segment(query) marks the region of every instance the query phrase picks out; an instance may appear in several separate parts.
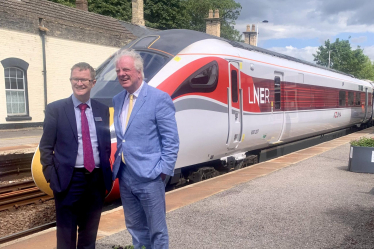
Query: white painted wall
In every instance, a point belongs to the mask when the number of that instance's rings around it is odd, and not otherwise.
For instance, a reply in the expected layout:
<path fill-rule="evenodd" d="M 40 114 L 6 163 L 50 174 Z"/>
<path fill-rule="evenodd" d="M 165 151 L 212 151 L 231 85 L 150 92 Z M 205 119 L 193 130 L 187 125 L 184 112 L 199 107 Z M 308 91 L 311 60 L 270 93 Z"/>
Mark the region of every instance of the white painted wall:
<path fill-rule="evenodd" d="M 48 103 L 70 96 L 72 92 L 70 82 L 70 69 L 75 63 L 82 62 L 86 62 L 96 68 L 112 54 L 119 49 L 116 47 L 111 47 L 50 37 L 47 33 L 46 40 L 47 83 L 48 95 Z M 27 72 L 29 104 L 29 114 L 32 119 L 31 121 L 18 121 L 21 122 L 43 122 L 44 118 L 44 91 L 42 46 L 41 37 L 37 35 L 23 32 L 0 29 L 0 42 L 1 46 L 0 55 L 0 61 L 9 58 L 16 58 L 21 59 L 30 64 Z M 0 70 L 0 124 L 16 123 L 13 121 L 6 121 L 7 114 L 6 105 L 5 87 L 4 70 L 1 65 Z"/>

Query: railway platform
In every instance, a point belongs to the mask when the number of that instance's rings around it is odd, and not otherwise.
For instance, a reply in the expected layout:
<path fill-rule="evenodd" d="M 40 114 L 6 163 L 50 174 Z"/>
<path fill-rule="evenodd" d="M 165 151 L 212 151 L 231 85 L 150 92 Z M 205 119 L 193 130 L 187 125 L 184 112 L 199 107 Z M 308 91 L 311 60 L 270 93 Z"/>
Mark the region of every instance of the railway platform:
<path fill-rule="evenodd" d="M 17 129 L 11 130 L 0 130 L 0 155 L 18 152 L 16 153 L 23 153 L 34 152 L 40 141 L 42 134 L 42 127 L 38 127 L 36 128 Z"/>
<path fill-rule="evenodd" d="M 355 173 L 348 171 L 349 141 L 364 136 L 373 136 L 374 128 L 369 128 L 358 132 L 274 159 L 169 192 L 166 195 L 167 220 L 170 238 L 170 248 L 288 248 L 373 248 L 374 216 L 374 174 Z M 115 245 L 131 245 L 131 238 L 125 228 L 123 211 L 121 207 L 103 213 L 100 224 L 96 249 L 111 248 Z M 1 245 L 0 248 L 56 248 L 55 227 L 51 229 Z"/>

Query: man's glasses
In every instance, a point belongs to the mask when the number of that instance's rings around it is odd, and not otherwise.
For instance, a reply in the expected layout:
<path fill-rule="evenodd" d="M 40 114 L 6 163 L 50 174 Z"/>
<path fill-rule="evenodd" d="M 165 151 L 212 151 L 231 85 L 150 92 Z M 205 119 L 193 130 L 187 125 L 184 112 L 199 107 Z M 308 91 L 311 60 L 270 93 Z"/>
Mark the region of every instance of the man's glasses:
<path fill-rule="evenodd" d="M 79 81 L 84 84 L 89 83 L 87 82 L 92 82 L 94 81 L 89 79 L 75 78 L 70 78 L 70 81 L 73 83 L 78 83 Z"/>

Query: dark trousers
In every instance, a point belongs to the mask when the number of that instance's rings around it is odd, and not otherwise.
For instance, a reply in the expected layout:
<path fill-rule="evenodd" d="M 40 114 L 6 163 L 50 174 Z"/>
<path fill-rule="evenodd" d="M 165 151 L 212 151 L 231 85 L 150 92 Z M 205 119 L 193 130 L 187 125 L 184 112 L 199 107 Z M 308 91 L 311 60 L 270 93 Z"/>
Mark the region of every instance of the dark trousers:
<path fill-rule="evenodd" d="M 54 193 L 56 211 L 57 233 L 57 249 L 94 249 L 101 213 L 105 195 L 105 188 L 102 170 L 100 169 L 95 169 L 92 173 L 88 174 L 80 170 L 75 170 L 72 177 L 70 184 L 67 190 L 61 193 Z M 77 226 L 78 228 L 78 244 L 77 241 Z"/>

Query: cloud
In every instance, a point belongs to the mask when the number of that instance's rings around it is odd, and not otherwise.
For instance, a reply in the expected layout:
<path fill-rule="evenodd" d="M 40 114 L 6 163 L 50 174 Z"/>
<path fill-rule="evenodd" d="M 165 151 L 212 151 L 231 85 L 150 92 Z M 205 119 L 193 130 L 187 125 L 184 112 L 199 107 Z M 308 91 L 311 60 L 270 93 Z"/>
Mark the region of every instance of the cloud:
<path fill-rule="evenodd" d="M 242 5 L 241 15 L 236 22 L 235 28 L 242 32 L 245 31 L 247 24 L 254 24 L 263 20 L 269 20 L 268 24 L 259 24 L 261 39 L 269 39 L 292 38 L 304 39 L 318 38 L 322 42 L 327 39 L 330 39 L 343 32 L 348 33 L 357 33 L 374 32 L 374 15 L 371 13 L 373 9 L 372 5 L 372 0 L 340 1 L 342 0 L 307 0 L 303 1 L 297 0 L 284 0 L 280 1 L 268 0 L 256 1 L 258 0 L 235 0 Z"/>
<path fill-rule="evenodd" d="M 374 45 L 366 47 L 365 46 L 363 53 L 364 51 L 364 54 L 368 56 L 371 60 L 373 63 L 374 61 Z"/>
<path fill-rule="evenodd" d="M 364 53 L 374 62 L 374 27 L 373 0 L 306 0 L 302 1 L 298 0 L 284 0 L 280 1 L 268 0 L 234 0 L 242 5 L 242 9 L 241 14 L 236 22 L 235 28 L 243 33 L 246 29 L 246 25 L 259 23 L 259 45 L 265 44 L 265 48 L 281 53 L 312 62 L 314 58 L 312 54 L 315 53 L 319 45 L 324 45 L 325 40 L 335 41 L 338 36 L 341 39 L 347 39 L 351 36 L 350 42 L 353 48 L 359 45 L 364 49 Z M 290 39 L 290 43 L 286 43 L 291 46 L 283 47 L 275 45 L 276 39 L 282 39 L 282 44 L 285 44 L 285 39 Z M 260 22 L 267 19 L 270 23 L 264 24 Z M 266 44 L 272 44 L 270 49 Z M 272 39 L 272 42 L 265 42 Z M 307 45 L 311 47 L 304 47 Z"/>
<path fill-rule="evenodd" d="M 287 55 L 303 60 L 314 63 L 314 58 L 313 54 L 315 54 L 318 48 L 319 47 L 307 47 L 299 49 L 292 46 L 287 46 L 285 47 L 276 47 L 268 48 L 268 50 L 274 51 L 279 53 Z M 373 48 L 373 53 L 374 51 L 374 46 Z"/>
<path fill-rule="evenodd" d="M 350 41 L 352 43 L 362 43 L 367 41 L 367 37 L 365 36 L 361 36 L 359 37 L 351 38 Z"/>

